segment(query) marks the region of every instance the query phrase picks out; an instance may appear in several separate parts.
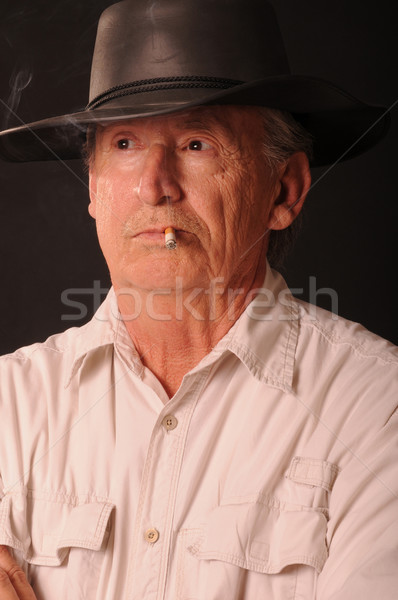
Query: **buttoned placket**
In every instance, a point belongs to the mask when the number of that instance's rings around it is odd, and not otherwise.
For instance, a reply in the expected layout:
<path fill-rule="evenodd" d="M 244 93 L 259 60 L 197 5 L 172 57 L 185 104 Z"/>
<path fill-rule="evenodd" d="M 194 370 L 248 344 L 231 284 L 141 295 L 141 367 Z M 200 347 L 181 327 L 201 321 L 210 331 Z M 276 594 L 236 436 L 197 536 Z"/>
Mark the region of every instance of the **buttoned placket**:
<path fill-rule="evenodd" d="M 194 376 L 187 375 L 175 396 L 160 413 L 152 433 L 144 468 L 139 497 L 138 507 L 135 524 L 128 582 L 128 600 L 161 600 L 165 597 L 170 546 L 172 542 L 174 513 L 184 452 L 192 416 L 201 393 L 206 383 L 211 366 L 209 365 Z"/>

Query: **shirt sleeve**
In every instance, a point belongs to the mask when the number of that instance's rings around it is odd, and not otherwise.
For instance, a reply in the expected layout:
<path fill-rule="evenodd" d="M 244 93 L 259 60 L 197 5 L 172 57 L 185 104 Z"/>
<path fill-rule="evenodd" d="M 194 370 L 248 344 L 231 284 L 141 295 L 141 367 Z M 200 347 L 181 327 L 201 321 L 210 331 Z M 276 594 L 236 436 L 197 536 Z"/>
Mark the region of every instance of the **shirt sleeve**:
<path fill-rule="evenodd" d="M 351 600 L 355 599 L 368 600 L 392 600 L 397 598 L 398 580 L 398 416 L 396 411 L 381 430 L 373 436 L 370 442 L 356 452 L 352 452 L 350 460 L 337 479 L 330 501 L 330 515 L 327 538 L 329 556 L 318 579 L 316 600 Z"/>

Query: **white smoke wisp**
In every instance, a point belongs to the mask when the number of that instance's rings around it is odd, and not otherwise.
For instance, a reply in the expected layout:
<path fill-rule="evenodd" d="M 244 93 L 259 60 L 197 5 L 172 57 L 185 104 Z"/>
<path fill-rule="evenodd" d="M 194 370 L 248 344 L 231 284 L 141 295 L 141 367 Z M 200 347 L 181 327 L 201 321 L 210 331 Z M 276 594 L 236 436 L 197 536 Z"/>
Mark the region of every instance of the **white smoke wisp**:
<path fill-rule="evenodd" d="M 11 75 L 9 85 L 11 91 L 6 103 L 8 110 L 6 110 L 3 124 L 3 128 L 6 129 L 9 125 L 12 117 L 16 115 L 21 99 L 23 91 L 28 87 L 32 80 L 34 74 L 27 68 L 23 68 L 19 70 L 15 69 Z"/>

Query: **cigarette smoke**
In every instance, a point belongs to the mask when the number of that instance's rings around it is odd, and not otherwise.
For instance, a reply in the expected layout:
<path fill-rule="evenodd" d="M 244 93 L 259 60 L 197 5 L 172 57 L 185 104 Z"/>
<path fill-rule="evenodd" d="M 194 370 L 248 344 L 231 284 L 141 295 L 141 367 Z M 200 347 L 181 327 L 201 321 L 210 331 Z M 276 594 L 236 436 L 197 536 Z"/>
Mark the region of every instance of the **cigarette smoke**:
<path fill-rule="evenodd" d="M 6 109 L 3 125 L 5 130 L 9 126 L 10 122 L 17 112 L 21 99 L 23 91 L 28 87 L 32 80 L 33 76 L 32 72 L 27 68 L 23 68 L 18 71 L 15 67 L 10 78 L 9 85 L 11 92 L 6 102 L 8 111 Z"/>

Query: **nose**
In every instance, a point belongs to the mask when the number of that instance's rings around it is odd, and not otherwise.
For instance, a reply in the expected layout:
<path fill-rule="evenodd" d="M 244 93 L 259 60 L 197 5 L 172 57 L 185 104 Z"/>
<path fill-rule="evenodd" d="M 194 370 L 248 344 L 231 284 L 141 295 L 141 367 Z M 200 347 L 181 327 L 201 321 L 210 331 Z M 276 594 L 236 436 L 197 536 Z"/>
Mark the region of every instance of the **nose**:
<path fill-rule="evenodd" d="M 142 202 L 148 204 L 155 205 L 167 202 L 175 202 L 181 199 L 181 189 L 177 179 L 175 159 L 174 153 L 163 144 L 157 143 L 150 146 L 143 157 L 143 164 L 138 189 L 138 195 Z"/>

